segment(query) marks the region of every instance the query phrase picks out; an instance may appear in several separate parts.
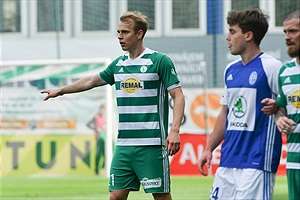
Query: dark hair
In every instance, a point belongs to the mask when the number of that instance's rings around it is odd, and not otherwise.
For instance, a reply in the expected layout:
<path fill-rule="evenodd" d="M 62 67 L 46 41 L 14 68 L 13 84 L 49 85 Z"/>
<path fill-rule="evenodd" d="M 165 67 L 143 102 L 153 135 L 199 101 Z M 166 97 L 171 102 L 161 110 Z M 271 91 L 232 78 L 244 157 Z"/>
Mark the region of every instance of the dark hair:
<path fill-rule="evenodd" d="M 137 11 L 127 11 L 129 12 L 125 12 L 120 18 L 120 21 L 123 22 L 129 22 L 128 19 L 132 19 L 134 22 L 134 30 L 136 34 L 139 30 L 142 30 L 144 33 L 143 37 L 144 37 L 147 31 L 148 27 L 148 23 L 146 19 L 147 17 L 142 14 L 141 12 Z"/>
<path fill-rule="evenodd" d="M 228 12 L 227 21 L 228 25 L 236 25 L 240 27 L 243 33 L 245 33 L 249 31 L 252 31 L 254 36 L 254 42 L 258 45 L 260 45 L 260 43 L 263 38 L 268 30 L 269 24 L 268 25 L 269 16 L 265 14 L 258 8 L 256 9 L 250 9 L 239 11 L 235 11 L 235 10 Z"/>

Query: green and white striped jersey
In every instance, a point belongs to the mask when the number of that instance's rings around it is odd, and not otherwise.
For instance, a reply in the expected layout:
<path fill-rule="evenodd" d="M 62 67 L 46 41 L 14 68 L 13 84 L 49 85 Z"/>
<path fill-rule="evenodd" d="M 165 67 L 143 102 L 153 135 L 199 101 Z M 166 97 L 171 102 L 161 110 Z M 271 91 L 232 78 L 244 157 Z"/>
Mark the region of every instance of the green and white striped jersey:
<path fill-rule="evenodd" d="M 118 139 L 115 145 L 124 146 L 158 145 L 164 145 L 168 132 L 168 114 L 169 108 L 168 95 L 168 91 L 180 86 L 178 77 L 173 63 L 169 57 L 161 53 L 146 48 L 144 52 L 140 56 L 133 60 L 127 54 L 116 59 L 103 71 L 99 74 L 102 81 L 111 85 L 115 84 L 116 92 L 116 96 L 119 115 Z"/>
<path fill-rule="evenodd" d="M 289 118 L 296 122 L 297 124 L 293 132 L 287 135 L 287 146 L 288 144 L 287 153 L 287 162 L 286 169 L 300 169 L 300 66 L 296 63 L 296 58 L 291 61 L 287 63 L 280 69 L 279 76 L 279 95 L 277 101 L 277 106 L 286 108 L 287 112 Z"/>

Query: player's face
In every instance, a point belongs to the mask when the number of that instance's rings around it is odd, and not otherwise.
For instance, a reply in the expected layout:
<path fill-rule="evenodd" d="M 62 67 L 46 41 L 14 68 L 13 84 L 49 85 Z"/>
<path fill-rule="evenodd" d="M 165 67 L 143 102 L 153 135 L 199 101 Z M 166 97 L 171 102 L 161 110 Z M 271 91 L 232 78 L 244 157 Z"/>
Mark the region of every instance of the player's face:
<path fill-rule="evenodd" d="M 300 47 L 299 42 L 300 44 L 300 19 L 292 19 L 284 22 L 284 28 L 286 44 L 288 48 L 288 53 L 290 57 L 299 57 L 299 53 Z"/>
<path fill-rule="evenodd" d="M 226 39 L 227 39 L 228 43 L 228 47 L 231 53 L 231 54 L 235 55 L 239 55 L 243 53 L 245 51 L 247 42 L 246 41 L 246 37 L 244 33 L 243 35 L 241 28 L 240 29 L 237 25 L 233 25 L 229 27 L 229 32 Z"/>
<path fill-rule="evenodd" d="M 120 22 L 117 32 L 118 32 L 118 36 L 119 42 L 121 46 L 122 50 L 127 51 L 132 51 L 136 49 L 139 38 L 138 34 L 134 32 L 134 23 L 131 19 L 129 23 L 125 22 L 127 23 Z"/>

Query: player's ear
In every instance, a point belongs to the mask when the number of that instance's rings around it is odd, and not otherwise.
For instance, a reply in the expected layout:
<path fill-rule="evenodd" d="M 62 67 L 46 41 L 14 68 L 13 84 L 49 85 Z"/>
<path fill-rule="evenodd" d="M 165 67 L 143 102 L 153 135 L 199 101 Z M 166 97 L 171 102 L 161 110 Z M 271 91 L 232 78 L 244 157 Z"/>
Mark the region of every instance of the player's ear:
<path fill-rule="evenodd" d="M 142 39 L 144 35 L 144 31 L 140 29 L 138 32 L 138 39 Z"/>
<path fill-rule="evenodd" d="M 245 33 L 245 37 L 246 41 L 249 41 L 253 39 L 253 32 L 251 31 L 247 31 L 249 32 Z"/>

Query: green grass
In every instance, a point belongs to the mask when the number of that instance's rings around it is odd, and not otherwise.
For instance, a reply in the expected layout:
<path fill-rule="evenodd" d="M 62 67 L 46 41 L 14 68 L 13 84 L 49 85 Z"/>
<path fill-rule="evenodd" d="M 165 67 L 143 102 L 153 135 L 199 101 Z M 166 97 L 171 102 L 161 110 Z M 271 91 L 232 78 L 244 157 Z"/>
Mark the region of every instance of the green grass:
<path fill-rule="evenodd" d="M 105 200 L 109 199 L 108 184 L 108 180 L 109 179 L 97 176 L 51 176 L 45 177 L 20 176 L 16 177 L 2 177 L 0 185 L 1 186 L 0 199 L 7 200 L 19 199 L 20 200 L 51 200 L 86 200 L 90 199 Z M 172 188 L 172 195 L 174 200 L 196 200 L 208 199 L 209 192 L 213 181 L 213 177 L 187 176 L 172 176 L 171 180 Z M 287 199 L 287 185 L 285 176 L 277 176 L 275 187 L 275 191 L 274 200 L 283 200 Z M 145 194 L 142 189 L 138 192 L 130 192 L 128 200 L 137 200 L 152 199 L 152 194 Z"/>

